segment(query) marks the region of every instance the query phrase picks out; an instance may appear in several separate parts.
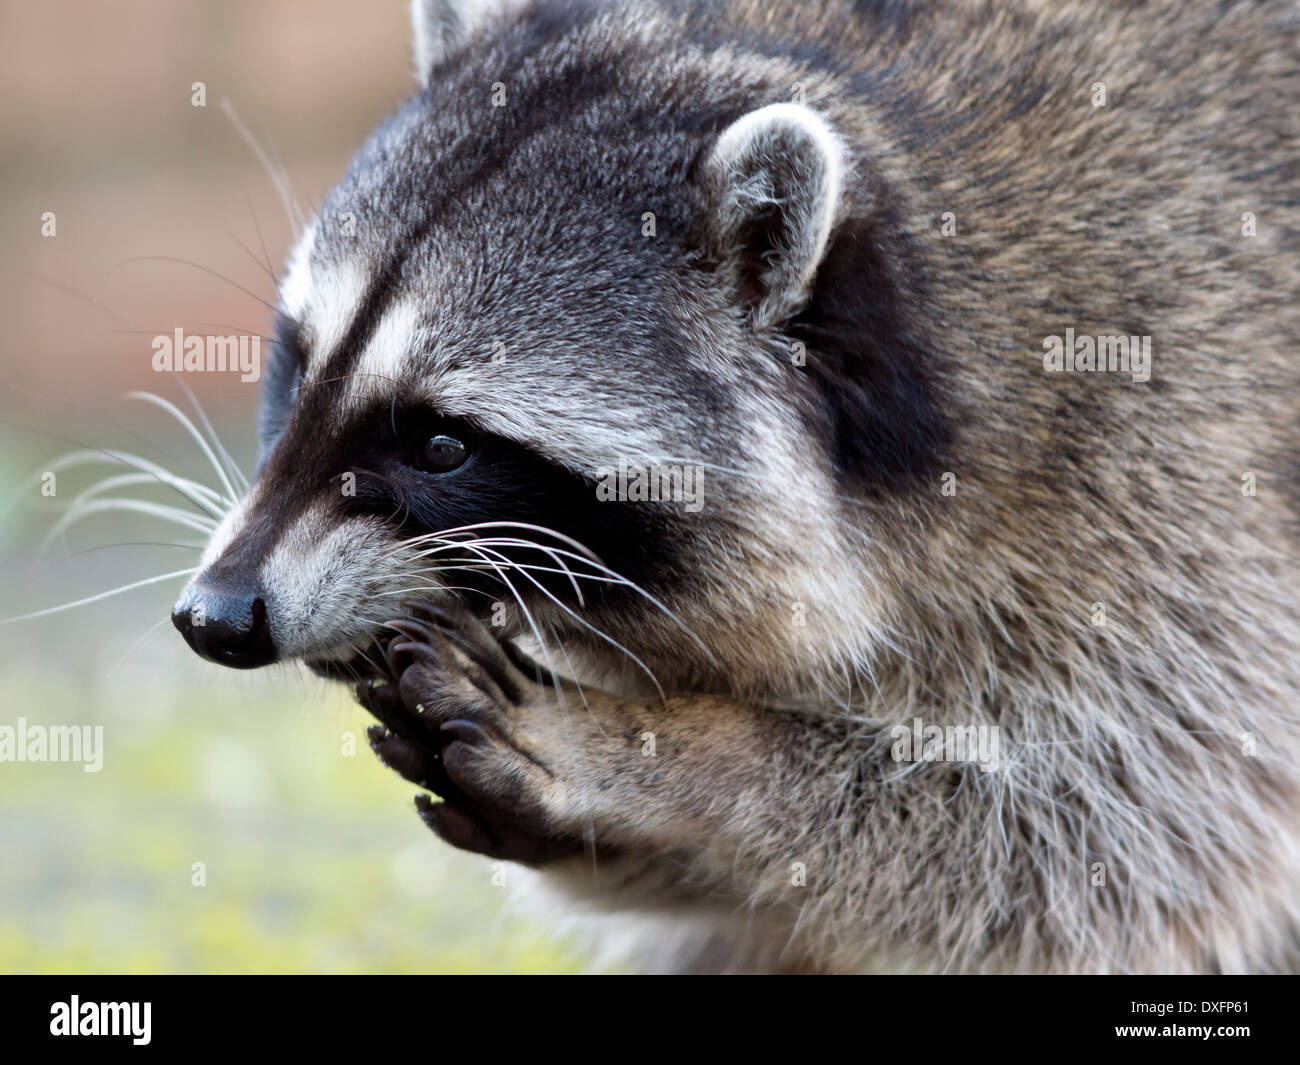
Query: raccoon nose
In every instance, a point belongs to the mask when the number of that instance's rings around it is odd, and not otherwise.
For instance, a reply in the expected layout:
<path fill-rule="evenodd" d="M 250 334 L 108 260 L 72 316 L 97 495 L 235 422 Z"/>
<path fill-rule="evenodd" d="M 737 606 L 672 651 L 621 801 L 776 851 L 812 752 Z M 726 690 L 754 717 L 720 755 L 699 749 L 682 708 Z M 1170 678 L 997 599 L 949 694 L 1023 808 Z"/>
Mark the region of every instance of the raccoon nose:
<path fill-rule="evenodd" d="M 264 601 L 253 589 L 217 586 L 197 582 L 190 587 L 173 608 L 171 617 L 174 625 L 197 654 L 218 664 L 244 669 L 267 665 L 275 661 L 277 654 L 271 635 Z"/>

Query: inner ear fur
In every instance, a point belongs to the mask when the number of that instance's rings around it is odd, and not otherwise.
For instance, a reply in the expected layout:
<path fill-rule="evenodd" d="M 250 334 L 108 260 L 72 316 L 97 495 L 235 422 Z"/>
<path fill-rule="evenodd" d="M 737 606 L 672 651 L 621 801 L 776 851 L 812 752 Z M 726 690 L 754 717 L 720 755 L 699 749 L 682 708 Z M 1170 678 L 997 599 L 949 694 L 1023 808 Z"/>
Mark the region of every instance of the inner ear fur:
<path fill-rule="evenodd" d="M 810 432 L 820 438 L 844 484 L 873 495 L 891 493 L 934 475 L 950 443 L 950 428 L 933 395 L 940 373 L 936 346 L 929 342 L 923 317 L 912 304 L 926 291 L 921 279 L 907 272 L 914 259 L 887 192 L 874 184 L 870 210 L 851 209 L 845 198 L 849 167 L 846 144 L 822 117 L 802 105 L 776 104 L 751 112 L 727 126 L 706 159 L 706 257 L 760 331 L 774 332 L 804 345 L 805 362 L 791 368 L 815 402 L 806 405 Z"/>
<path fill-rule="evenodd" d="M 422 86 L 427 83 L 433 70 L 472 39 L 488 21 L 522 11 L 528 7 L 533 0 L 410 0 L 413 31 L 413 46 L 416 76 Z"/>
<path fill-rule="evenodd" d="M 843 142 L 824 119 L 804 105 L 785 103 L 766 106 L 742 116 L 723 131 L 703 166 L 709 210 L 706 243 L 719 272 L 753 316 L 756 327 L 765 328 L 787 320 L 805 304 L 841 211 L 846 154 Z"/>

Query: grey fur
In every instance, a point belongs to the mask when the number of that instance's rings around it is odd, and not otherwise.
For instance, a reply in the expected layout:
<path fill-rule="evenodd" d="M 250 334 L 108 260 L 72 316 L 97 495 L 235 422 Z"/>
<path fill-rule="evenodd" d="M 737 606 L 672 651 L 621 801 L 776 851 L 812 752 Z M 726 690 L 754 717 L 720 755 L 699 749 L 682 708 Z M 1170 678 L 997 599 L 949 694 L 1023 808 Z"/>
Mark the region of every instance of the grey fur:
<path fill-rule="evenodd" d="M 740 0 L 702 12 L 643 1 L 529 6 L 468 37 L 418 32 L 428 84 L 374 138 L 325 205 L 284 292 L 309 341 L 304 387 L 253 495 L 204 560 L 214 567 L 289 497 L 311 498 L 302 452 L 356 434 L 358 413 L 396 393 L 479 423 L 582 477 L 616 461 L 709 463 L 711 495 L 699 516 L 662 515 L 674 567 L 650 588 L 706 645 L 705 653 L 652 605 L 590 606 L 583 619 L 635 652 L 670 695 L 660 701 L 623 655 L 536 596 L 533 605 L 566 654 L 555 663 L 584 689 L 533 690 L 510 711 L 511 732 L 552 774 L 535 777 L 504 749 L 481 755 L 484 779 L 511 784 L 548 827 L 617 848 L 618 859 L 553 862 L 546 876 L 593 909 L 650 913 L 679 930 L 639 956 L 651 968 L 848 970 L 889 965 L 944 971 L 1177 971 L 1294 969 L 1300 961 L 1300 626 L 1296 621 L 1300 374 L 1300 24 L 1293 3 L 805 3 Z M 322 525 L 280 554 L 278 625 L 296 655 L 328 657 L 379 621 L 375 583 L 409 581 L 411 563 L 380 523 L 304 506 Z M 843 188 L 829 194 L 827 155 L 798 131 L 720 164 L 711 153 L 735 121 L 798 94 L 842 149 Z M 1043 342 L 1064 330 L 1154 338 L 1153 379 L 1044 371 Z M 1001 769 L 892 758 L 891 731 L 918 718 L 940 725 L 996 725 L 1004 743 Z M 728 267 L 745 248 L 734 189 L 789 162 L 755 293 Z M 870 349 L 859 373 L 826 365 L 839 320 L 865 307 L 888 348 Z M 320 557 L 325 532 L 352 522 L 360 555 Z M 369 366 L 326 406 L 322 382 Z M 842 292 L 826 288 L 852 272 L 855 254 L 874 265 Z M 327 588 L 335 595 L 325 621 L 308 608 Z M 821 217 L 835 219 L 827 246 L 814 238 Z M 790 358 L 806 337 L 807 374 Z"/>

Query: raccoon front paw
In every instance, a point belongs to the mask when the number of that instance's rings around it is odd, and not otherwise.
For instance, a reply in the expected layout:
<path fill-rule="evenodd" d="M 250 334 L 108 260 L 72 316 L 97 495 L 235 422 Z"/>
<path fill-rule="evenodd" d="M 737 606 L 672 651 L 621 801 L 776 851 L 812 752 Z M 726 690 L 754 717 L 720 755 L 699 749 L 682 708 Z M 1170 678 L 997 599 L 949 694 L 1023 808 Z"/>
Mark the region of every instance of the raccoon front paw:
<path fill-rule="evenodd" d="M 521 733 L 520 718 L 529 705 L 545 711 L 546 688 L 528 676 L 489 630 L 465 611 L 409 603 L 414 616 L 389 623 L 398 635 L 385 649 L 393 683 L 364 683 L 356 689 L 358 699 L 382 724 L 369 729 L 370 744 L 382 761 L 408 779 L 442 798 L 440 803 L 423 793 L 415 801 L 420 816 L 439 837 L 457 847 L 500 859 L 539 864 L 583 851 L 582 831 L 567 829 L 555 817 L 560 789 L 554 772 Z"/>

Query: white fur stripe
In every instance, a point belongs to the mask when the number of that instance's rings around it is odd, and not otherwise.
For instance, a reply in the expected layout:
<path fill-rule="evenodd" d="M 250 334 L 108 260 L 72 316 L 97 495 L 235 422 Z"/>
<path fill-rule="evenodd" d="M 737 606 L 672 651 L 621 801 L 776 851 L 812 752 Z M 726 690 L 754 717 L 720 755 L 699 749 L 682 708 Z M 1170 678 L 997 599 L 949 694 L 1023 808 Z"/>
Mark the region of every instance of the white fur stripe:
<path fill-rule="evenodd" d="M 413 299 L 396 302 L 387 309 L 371 336 L 354 368 L 356 378 L 349 394 L 357 396 L 373 395 L 377 392 L 385 394 L 391 391 L 391 382 L 399 378 L 409 363 L 412 352 L 412 339 L 419 323 L 420 314 L 418 305 Z"/>

